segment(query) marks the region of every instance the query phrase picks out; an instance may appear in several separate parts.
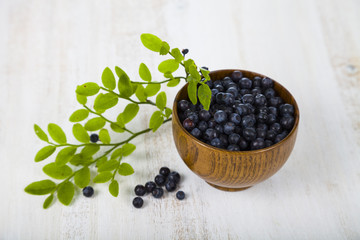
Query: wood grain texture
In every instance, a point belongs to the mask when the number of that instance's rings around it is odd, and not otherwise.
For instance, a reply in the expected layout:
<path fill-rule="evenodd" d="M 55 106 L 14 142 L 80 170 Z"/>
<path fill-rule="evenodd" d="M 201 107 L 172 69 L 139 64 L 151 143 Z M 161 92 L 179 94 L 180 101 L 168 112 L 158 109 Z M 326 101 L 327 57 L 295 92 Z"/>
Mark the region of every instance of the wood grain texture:
<path fill-rule="evenodd" d="M 249 151 L 229 151 L 213 147 L 193 137 L 188 131 L 184 129 L 177 113 L 178 112 L 177 105 L 180 100 L 189 100 L 187 92 L 188 83 L 179 91 L 174 100 L 172 125 L 174 141 L 180 156 L 188 167 L 195 173 L 211 185 L 222 190 L 229 191 L 238 191 L 246 189 L 267 179 L 273 175 L 285 164 L 293 149 L 297 134 L 300 116 L 299 108 L 294 98 L 289 91 L 276 81 L 274 81 L 274 88 L 277 93 L 285 102 L 293 105 L 295 110 L 294 114 L 295 120 L 294 125 L 287 137 L 280 142 L 264 149 Z M 230 76 L 235 69 L 229 69 L 225 70 L 218 70 L 210 72 L 211 81 L 221 80 Z M 236 69 L 242 72 L 244 77 L 252 79 L 256 76 L 263 78 L 267 76 L 253 72 Z"/>
<path fill-rule="evenodd" d="M 29 0 L 0 0 L 0 160 L 1 164 L 0 239 L 248 239 L 360 239 L 360 132 L 359 121 L 360 97 L 360 2 L 356 0 L 319 0 L 315 1 L 255 0 L 196 1 L 184 0 L 165 1 L 111 0 L 102 1 L 84 0 L 65 1 Z M 108 193 L 107 184 L 95 185 L 95 198 L 85 199 L 80 196 L 67 207 L 56 204 L 46 211 L 41 208 L 44 198 L 27 195 L 22 191 L 29 182 L 46 178 L 41 169 L 47 162 L 34 164 L 33 157 L 43 145 L 32 132 L 34 122 L 44 127 L 51 121 L 64 127 L 70 141 L 76 142 L 70 135 L 72 126 L 67 120 L 71 113 L 80 107 L 76 101 L 74 91 L 78 84 L 88 81 L 100 82 L 102 70 L 107 67 L 121 66 L 133 79 L 138 80 L 138 66 L 142 62 L 148 65 L 153 74 L 153 79 L 162 80 L 161 75 L 156 73 L 157 66 L 163 58 L 142 47 L 139 38 L 142 32 L 153 33 L 168 41 L 171 47 L 190 48 L 189 55 L 201 66 L 206 65 L 210 70 L 240 68 L 262 73 L 282 83 L 295 97 L 301 110 L 301 119 L 296 144 L 290 157 L 282 169 L 266 181 L 240 192 L 223 192 L 211 187 L 188 169 L 179 156 L 174 143 L 170 123 L 155 133 L 142 136 L 133 141 L 138 149 L 126 161 L 131 162 L 136 171 L 134 176 L 117 178 L 121 187 L 118 199 Z M 144 208 L 140 210 L 131 207 L 134 186 L 152 179 L 163 164 L 179 171 L 183 177 L 181 187 L 188 195 L 184 202 L 177 201 L 172 193 L 161 200 L 146 197 Z M 129 127 L 135 131 L 145 128 L 154 109 L 141 106 L 140 114 Z M 172 89 L 164 87 L 168 94 L 168 103 L 172 102 L 180 86 Z M 124 105 L 105 115 L 114 120 Z M 127 137 L 120 134 L 111 134 L 115 142 Z"/>

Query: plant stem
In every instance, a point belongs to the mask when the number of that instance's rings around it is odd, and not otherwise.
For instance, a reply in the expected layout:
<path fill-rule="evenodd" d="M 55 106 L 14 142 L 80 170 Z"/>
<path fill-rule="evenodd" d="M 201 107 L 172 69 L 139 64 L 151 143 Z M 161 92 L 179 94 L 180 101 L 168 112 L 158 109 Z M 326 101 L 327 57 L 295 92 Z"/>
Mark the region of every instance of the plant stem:
<path fill-rule="evenodd" d="M 175 58 L 173 54 L 169 51 L 169 54 L 174 58 Z M 184 68 L 185 66 L 181 61 L 180 63 Z"/>
<path fill-rule="evenodd" d="M 143 82 L 131 81 L 131 83 L 140 84 L 160 84 L 168 82 L 174 79 L 186 79 L 183 77 L 174 77 L 173 79 L 169 79 L 159 82 Z"/>

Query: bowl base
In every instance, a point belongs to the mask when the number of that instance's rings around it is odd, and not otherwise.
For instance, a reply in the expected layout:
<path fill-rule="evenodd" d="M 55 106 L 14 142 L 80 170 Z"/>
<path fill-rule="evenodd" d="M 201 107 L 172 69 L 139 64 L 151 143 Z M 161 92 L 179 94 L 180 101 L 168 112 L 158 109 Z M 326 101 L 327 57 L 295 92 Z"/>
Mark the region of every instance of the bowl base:
<path fill-rule="evenodd" d="M 231 192 L 242 191 L 247 189 L 251 187 L 251 186 L 240 188 L 230 188 L 218 186 L 213 184 L 206 181 L 206 183 L 215 188 L 223 191 L 227 191 Z"/>

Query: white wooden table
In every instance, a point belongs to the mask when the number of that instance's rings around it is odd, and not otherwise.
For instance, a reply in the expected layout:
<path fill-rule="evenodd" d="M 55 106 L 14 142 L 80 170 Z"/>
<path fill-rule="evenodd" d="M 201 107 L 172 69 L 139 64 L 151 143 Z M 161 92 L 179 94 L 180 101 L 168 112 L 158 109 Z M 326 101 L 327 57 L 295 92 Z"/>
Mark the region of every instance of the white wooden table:
<path fill-rule="evenodd" d="M 1 164 L 0 239 L 279 239 L 360 239 L 360 11 L 359 0 L 299 1 L 237 1 L 192 1 L 188 0 L 162 1 L 96 1 L 0 0 L 0 158 Z M 102 71 L 107 65 L 113 69 L 116 64 L 125 69 L 131 77 L 137 78 L 138 65 L 144 61 L 154 72 L 162 58 L 141 46 L 139 37 L 144 31 L 158 35 L 175 47 L 190 49 L 189 56 L 211 69 L 238 68 L 253 70 L 271 76 L 287 87 L 297 99 L 301 112 L 301 121 L 296 145 L 288 161 L 280 171 L 270 179 L 243 192 L 228 193 L 214 189 L 192 173 L 180 159 L 173 143 L 170 123 L 164 126 L 155 134 L 148 134 L 133 141 L 139 147 L 129 160 L 133 165 L 137 173 L 129 177 L 118 177 L 121 186 L 119 197 L 115 198 L 108 193 L 106 184 L 95 184 L 95 197 L 87 199 L 79 195 L 68 208 L 58 202 L 46 211 L 42 209 L 43 198 L 24 194 L 23 188 L 30 182 L 47 178 L 41 170 L 46 161 L 35 164 L 33 158 L 38 149 L 44 146 L 33 133 L 34 122 L 45 128 L 48 122 L 54 122 L 62 126 L 70 136 L 72 124 L 68 122 L 69 115 L 78 108 L 74 92 L 77 85 L 87 81 L 99 82 Z M 177 201 L 173 195 L 160 200 L 146 197 L 144 207 L 139 210 L 132 207 L 133 187 L 154 177 L 155 173 L 163 164 L 179 171 L 184 179 L 181 185 L 187 196 L 184 202 Z M 145 107 L 131 126 L 135 130 L 146 128 L 152 109 Z M 171 102 L 179 87 L 167 90 Z M 121 140 L 121 134 L 112 136 Z"/>

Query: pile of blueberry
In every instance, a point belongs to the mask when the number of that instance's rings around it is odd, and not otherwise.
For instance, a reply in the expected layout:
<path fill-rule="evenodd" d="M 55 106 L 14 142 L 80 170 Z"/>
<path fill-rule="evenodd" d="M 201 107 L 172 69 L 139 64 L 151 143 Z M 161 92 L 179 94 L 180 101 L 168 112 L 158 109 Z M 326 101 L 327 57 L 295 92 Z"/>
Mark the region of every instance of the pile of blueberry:
<path fill-rule="evenodd" d="M 253 79 L 245 78 L 241 71 L 234 71 L 231 75 L 221 80 L 211 81 L 206 82 L 212 92 L 211 102 L 209 111 L 204 110 L 201 104 L 194 105 L 185 99 L 178 102 L 178 115 L 183 127 L 195 137 L 202 141 L 215 147 L 226 149 L 232 151 L 241 151 L 261 149 L 272 145 L 280 141 L 285 138 L 293 127 L 295 121 L 294 114 L 294 106 L 287 103 L 279 96 L 273 88 L 274 84 L 272 79 L 266 77 L 262 78 L 256 75 Z"/>
<path fill-rule="evenodd" d="M 138 197 L 133 198 L 133 206 L 137 208 L 141 208 L 143 204 L 143 200 L 141 197 L 150 192 L 154 198 L 160 198 L 164 195 L 164 191 L 162 187 L 164 186 L 168 192 L 172 192 L 176 190 L 181 178 L 179 173 L 175 171 L 171 172 L 168 167 L 163 167 L 159 169 L 159 174 L 155 177 L 154 181 L 150 181 L 146 182 L 145 186 L 143 185 L 137 185 L 134 190 L 135 193 Z M 177 191 L 176 196 L 179 200 L 183 200 L 185 197 L 185 193 L 182 191 Z"/>

